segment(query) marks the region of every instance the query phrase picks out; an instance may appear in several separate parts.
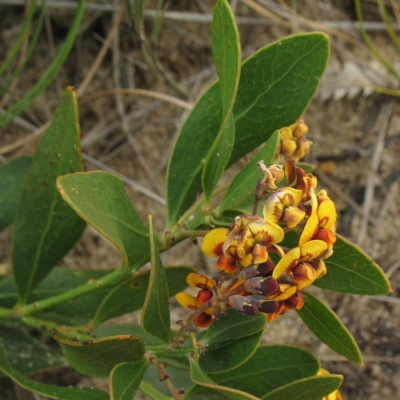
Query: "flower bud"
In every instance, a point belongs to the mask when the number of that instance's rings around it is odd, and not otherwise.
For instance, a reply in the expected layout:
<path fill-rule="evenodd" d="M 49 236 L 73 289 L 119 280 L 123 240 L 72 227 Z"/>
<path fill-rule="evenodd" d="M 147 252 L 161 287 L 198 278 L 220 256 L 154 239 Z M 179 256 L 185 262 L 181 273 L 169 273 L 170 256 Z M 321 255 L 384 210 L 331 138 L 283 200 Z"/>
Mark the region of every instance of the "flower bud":
<path fill-rule="evenodd" d="M 258 302 L 258 298 L 257 301 L 248 296 L 244 296 L 234 295 L 229 298 L 229 303 L 232 308 L 246 315 L 254 315 L 258 313 L 259 311 Z"/>
<path fill-rule="evenodd" d="M 279 306 L 279 302 L 272 300 L 260 300 L 260 306 L 261 304 L 260 312 L 262 312 L 268 314 L 272 314 L 276 312 L 278 310 Z"/>
<path fill-rule="evenodd" d="M 279 285 L 277 280 L 271 277 L 256 277 L 247 280 L 244 285 L 246 290 L 252 293 L 258 294 L 269 295 L 275 294 L 279 289 Z"/>

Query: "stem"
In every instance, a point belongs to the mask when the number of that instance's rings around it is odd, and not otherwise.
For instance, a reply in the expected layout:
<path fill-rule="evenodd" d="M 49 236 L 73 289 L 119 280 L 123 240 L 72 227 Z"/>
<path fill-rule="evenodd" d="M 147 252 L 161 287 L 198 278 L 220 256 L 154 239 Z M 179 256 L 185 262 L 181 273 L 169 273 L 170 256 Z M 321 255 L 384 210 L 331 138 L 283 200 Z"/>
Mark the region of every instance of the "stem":
<path fill-rule="evenodd" d="M 194 332 L 191 332 L 191 336 L 193 347 L 193 352 L 194 352 L 193 356 L 195 361 L 198 362 L 199 360 L 198 344 L 197 339 Z"/>
<path fill-rule="evenodd" d="M 0 318 L 9 318 L 14 316 L 14 311 L 11 309 L 4 308 L 0 307 Z"/>
<path fill-rule="evenodd" d="M 24 324 L 30 327 L 38 330 L 47 332 L 49 334 L 55 334 L 59 333 L 71 340 L 85 341 L 91 339 L 91 336 L 86 333 L 81 332 L 87 330 L 86 326 L 69 327 L 61 326 L 53 322 L 46 321 L 42 320 L 32 317 L 22 317 L 21 320 Z"/>
<path fill-rule="evenodd" d="M 182 337 L 184 333 L 192 322 L 194 321 L 194 319 L 204 312 L 206 309 L 210 307 L 210 306 L 207 302 L 202 305 L 202 306 L 198 308 L 186 319 L 185 324 L 185 325 L 180 328 L 176 337 L 176 342 L 172 342 L 170 346 L 170 348 L 178 347 L 179 345 L 179 341 Z"/>
<path fill-rule="evenodd" d="M 164 365 L 162 363 L 161 364 L 157 358 L 149 357 L 149 361 L 154 364 L 159 372 L 160 376 L 159 380 L 165 382 L 166 385 L 170 391 L 172 395 L 175 400 L 183 400 L 167 374 L 166 373 L 164 369 Z"/>
<path fill-rule="evenodd" d="M 20 316 L 24 317 L 39 311 L 55 306 L 103 287 L 116 284 L 124 280 L 131 275 L 135 271 L 131 271 L 127 273 L 123 273 L 119 270 L 115 270 L 110 273 L 96 280 L 91 280 L 84 284 L 70 290 L 48 298 L 25 305 L 21 305 L 17 304 L 11 312 L 4 316 L 10 316 L 12 315 L 16 317 Z"/>
<path fill-rule="evenodd" d="M 172 355 L 175 357 L 180 357 L 185 358 L 192 353 L 192 349 L 190 348 L 184 348 L 180 347 L 178 348 L 174 348 L 172 353 L 171 349 L 166 345 L 162 345 L 158 346 L 146 346 L 146 353 L 148 353 L 158 357 L 169 357 Z"/>
<path fill-rule="evenodd" d="M 232 289 L 224 290 L 221 293 L 221 301 L 225 301 L 231 296 L 236 295 L 242 293 L 245 291 L 245 287 L 244 283 L 243 283 L 238 286 Z"/>

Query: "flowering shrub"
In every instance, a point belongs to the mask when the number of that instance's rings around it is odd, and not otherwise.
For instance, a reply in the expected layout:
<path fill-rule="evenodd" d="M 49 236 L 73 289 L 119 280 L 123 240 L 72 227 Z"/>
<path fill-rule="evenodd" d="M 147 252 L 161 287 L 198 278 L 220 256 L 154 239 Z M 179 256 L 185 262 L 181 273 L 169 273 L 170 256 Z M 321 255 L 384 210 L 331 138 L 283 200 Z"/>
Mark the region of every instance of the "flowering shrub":
<path fill-rule="evenodd" d="M 110 398 L 107 392 L 96 389 L 52 386 L 32 380 L 27 375 L 40 370 L 69 365 L 85 376 L 108 377 L 111 399 L 131 400 L 138 390 L 152 399 L 224 398 L 243 399 L 305 399 L 340 399 L 341 376 L 327 373 L 312 354 L 296 347 L 279 345 L 260 345 L 266 325 L 281 317 L 289 310 L 295 310 L 312 332 L 329 347 L 353 362 L 362 363 L 361 354 L 351 334 L 330 308 L 307 290 L 312 285 L 337 292 L 379 296 L 390 291 L 389 283 L 379 267 L 363 252 L 336 233 L 337 210 L 326 191 L 317 187 L 317 180 L 309 166 L 299 162 L 309 152 L 311 143 L 306 139 L 307 127 L 300 118 L 316 90 L 329 54 L 328 38 L 320 33 L 294 35 L 263 48 L 242 63 L 238 33 L 234 17 L 226 0 L 217 0 L 212 23 L 212 50 L 219 79 L 200 98 L 189 115 L 177 138 L 167 171 L 167 223 L 163 233 L 154 232 L 151 213 L 145 226 L 127 195 L 121 179 L 102 171 L 84 172 L 80 146 L 80 135 L 75 92 L 73 88 L 67 88 L 49 127 L 43 135 L 33 158 L 19 157 L 0 167 L 2 187 L 6 194 L 0 202 L 1 229 L 13 224 L 12 275 L 0 280 L 0 370 L 18 384 L 49 398 L 85 400 Z M 87 223 L 116 246 L 122 257 L 121 266 L 108 271 L 67 269 L 55 266 L 80 237 Z M 214 273 L 210 276 L 199 273 L 191 266 L 163 267 L 160 255 L 182 240 L 202 237 L 202 252 L 216 260 Z M 33 328 L 52 335 L 62 348 L 63 356 L 24 333 L 24 328 Z M 253 155 L 228 185 L 219 185 L 220 178 L 228 167 L 247 154 Z M 193 312 L 184 320 L 171 322 L 169 299 L 173 296 Z M 105 321 L 141 309 L 140 325 L 108 325 Z M 198 289 L 195 296 L 184 291 L 188 285 Z M 138 270 L 150 261 L 150 270 Z M 199 333 L 193 326 L 208 328 Z"/>

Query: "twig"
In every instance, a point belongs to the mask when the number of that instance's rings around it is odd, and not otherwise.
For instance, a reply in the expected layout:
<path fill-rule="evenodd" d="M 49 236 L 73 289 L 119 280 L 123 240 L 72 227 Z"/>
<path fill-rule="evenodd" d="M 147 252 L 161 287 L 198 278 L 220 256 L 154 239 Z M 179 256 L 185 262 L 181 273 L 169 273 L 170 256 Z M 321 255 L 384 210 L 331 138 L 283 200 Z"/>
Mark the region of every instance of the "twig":
<path fill-rule="evenodd" d="M 83 137 L 81 144 L 82 148 L 86 148 L 95 143 L 99 140 L 105 138 L 112 132 L 119 127 L 119 121 L 114 121 L 107 125 L 103 122 L 100 123 Z M 148 106 L 135 111 L 125 116 L 128 122 L 142 118 L 146 116 L 155 110 L 162 105 L 162 101 L 157 101 Z"/>
<path fill-rule="evenodd" d="M 85 78 L 82 83 L 78 87 L 76 92 L 78 97 L 79 97 L 83 94 L 87 87 L 90 83 L 99 67 L 106 53 L 112 42 L 114 36 L 117 31 L 120 24 L 124 16 L 124 9 L 121 7 L 117 16 L 114 20 L 110 30 L 105 41 L 102 46 L 91 68 L 87 74 L 86 74 Z"/>
<path fill-rule="evenodd" d="M 369 300 L 373 300 L 378 301 L 400 305 L 400 298 L 393 297 L 389 296 L 371 296 L 373 297 L 368 297 Z"/>
<path fill-rule="evenodd" d="M 380 363 L 384 362 L 389 363 L 394 363 L 396 364 L 400 362 L 400 357 L 396 357 L 388 356 L 389 357 L 381 356 L 372 356 L 364 355 L 362 360 L 366 363 Z M 344 362 L 349 363 L 350 361 L 346 358 L 344 356 L 336 355 L 319 355 L 317 354 L 316 356 L 320 361 L 325 362 Z"/>
<path fill-rule="evenodd" d="M 14 122 L 23 127 L 32 130 L 34 129 L 34 132 L 8 145 L 4 146 L 0 149 L 0 154 L 6 154 L 14 151 L 18 148 L 26 144 L 40 136 L 47 128 L 50 124 L 50 121 L 38 128 L 28 122 L 19 117 L 14 118 Z"/>
<path fill-rule="evenodd" d="M 166 11 L 163 15 L 163 19 L 187 22 L 192 22 L 208 24 L 212 21 L 212 13 L 201 13 L 172 11 Z M 320 20 L 315 23 L 325 27 L 340 30 L 360 30 L 358 22 L 350 21 L 342 21 Z M 248 25 L 265 26 L 278 25 L 275 21 L 264 18 L 255 17 L 237 16 L 236 21 L 239 25 Z M 117 7 L 111 4 L 97 3 L 91 2 L 86 4 L 85 10 L 92 10 L 100 12 L 113 12 L 117 10 Z M 50 1 L 45 2 L 48 8 L 70 9 L 72 10 L 76 9 L 76 2 L 72 1 Z M 379 21 L 365 21 L 364 28 L 369 31 L 386 31 L 386 24 Z M 25 0 L 0 0 L 0 5 L 7 5 L 20 6 L 25 4 Z M 156 18 L 157 12 L 154 10 L 144 10 L 144 17 Z M 396 4 L 396 0 L 389 0 L 393 3 Z M 400 28 L 396 27 L 398 31 Z"/>
<path fill-rule="evenodd" d="M 374 196 L 375 186 L 375 182 L 384 146 L 384 140 L 392 113 L 394 102 L 392 99 L 387 105 L 384 110 L 383 121 L 379 121 L 381 125 L 378 136 L 374 153 L 372 159 L 370 173 L 369 171 L 365 192 L 363 208 L 363 217 L 361 223 L 357 240 L 357 244 L 361 247 L 365 239 L 370 213 Z"/>
<path fill-rule="evenodd" d="M 156 366 L 157 369 L 159 373 L 159 380 L 165 383 L 172 395 L 174 399 L 175 400 L 180 400 L 182 399 L 178 391 L 173 384 L 169 377 L 166 373 L 164 369 L 165 368 L 164 366 L 157 358 L 153 357 L 148 357 L 149 361 Z"/>
<path fill-rule="evenodd" d="M 400 260 L 398 261 L 389 268 L 386 272 L 386 274 L 385 272 L 387 278 L 390 279 L 390 278 L 395 271 L 400 267 Z"/>
<path fill-rule="evenodd" d="M 102 97 L 111 95 L 115 95 L 116 93 L 123 94 L 134 94 L 154 98 L 176 105 L 185 109 L 190 110 L 193 108 L 193 105 L 187 102 L 172 96 L 154 91 L 144 89 L 128 88 L 122 88 L 118 89 L 112 89 L 100 91 L 91 94 L 84 97 L 79 100 L 79 104 L 82 105 L 92 100 Z"/>

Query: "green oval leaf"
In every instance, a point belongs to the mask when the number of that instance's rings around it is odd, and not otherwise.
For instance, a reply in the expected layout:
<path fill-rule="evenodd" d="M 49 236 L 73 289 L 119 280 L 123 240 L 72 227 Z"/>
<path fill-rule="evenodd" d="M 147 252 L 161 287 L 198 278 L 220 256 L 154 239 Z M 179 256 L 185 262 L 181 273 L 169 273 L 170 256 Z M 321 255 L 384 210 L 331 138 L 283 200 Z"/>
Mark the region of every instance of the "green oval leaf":
<path fill-rule="evenodd" d="M 245 166 L 235 177 L 229 187 L 218 209 L 220 214 L 229 209 L 233 209 L 240 206 L 245 201 L 252 197 L 254 200 L 254 194 L 258 178 L 262 176 L 262 172 L 257 163 L 260 161 L 264 161 L 266 165 L 270 165 L 273 161 L 276 154 L 279 143 L 278 133 L 274 132 L 257 155 L 249 162 Z"/>
<path fill-rule="evenodd" d="M 261 313 L 251 316 L 245 315 L 240 313 L 235 310 L 228 310 L 226 315 L 222 314 L 219 319 L 214 319 L 213 323 L 207 330 L 204 335 L 199 337 L 199 343 L 206 346 L 212 344 L 234 340 L 252 335 L 264 329 L 267 322 L 267 318 L 265 314 Z"/>
<path fill-rule="evenodd" d="M 57 180 L 57 186 L 63 199 L 86 221 L 117 247 L 122 255 L 124 269 L 137 268 L 149 259 L 150 253 L 147 229 L 142 222 L 126 193 L 123 182 L 117 176 L 101 171 L 64 175 Z"/>
<path fill-rule="evenodd" d="M 264 400 L 280 400 L 284 399 L 297 400 L 319 400 L 323 397 L 328 395 L 338 389 L 343 381 L 343 377 L 340 375 L 331 375 L 327 376 L 316 376 L 299 380 L 274 390 L 261 398 Z"/>
<path fill-rule="evenodd" d="M 296 347 L 280 345 L 274 345 L 272 346 L 260 346 L 254 354 L 248 361 L 236 368 L 228 372 L 211 374 L 212 379 L 220 385 L 229 387 L 249 393 L 255 396 L 259 397 L 279 387 L 296 380 L 315 375 L 319 369 L 319 362 L 312 354 Z M 187 396 L 204 394 L 204 389 L 197 387 L 193 387 L 187 392 Z"/>
<path fill-rule="evenodd" d="M 284 126 L 288 126 L 301 116 L 315 92 L 326 65 L 329 54 L 329 38 L 323 33 L 309 33 L 287 37 L 259 50 L 242 64 L 240 81 L 233 113 L 235 120 L 235 143 L 229 164 L 231 164 L 267 140 L 274 131 Z M 221 90 L 218 82 L 211 86 L 195 105 L 182 128 L 174 148 L 168 168 L 167 189 L 168 227 L 172 226 L 178 218 L 193 202 L 201 191 L 201 171 L 206 157 L 220 128 L 222 109 Z"/>
<path fill-rule="evenodd" d="M 20 303 L 25 303 L 32 290 L 51 270 L 55 265 L 72 247 L 82 234 L 85 224 L 62 199 L 57 192 L 56 183 L 57 177 L 63 174 L 83 170 L 80 146 L 80 132 L 77 105 L 74 89 L 70 87 L 64 92 L 57 110 L 53 117 L 50 125 L 43 135 L 36 150 L 30 170 L 22 188 L 15 223 L 12 250 L 12 264 L 14 280 Z"/>
<path fill-rule="evenodd" d="M 6 163 L 0 166 L 0 232 L 13 223 L 15 216 L 19 197 L 24 180 L 28 173 L 31 162 L 31 158 L 26 156 L 20 156 L 22 157 L 17 157 Z"/>
<path fill-rule="evenodd" d="M 77 342 L 56 336 L 53 337 L 61 344 L 63 353 L 69 364 L 79 372 L 89 376 L 108 376 L 113 368 L 118 364 L 125 362 L 134 362 L 139 361 L 143 357 L 145 350 L 145 345 L 142 339 L 133 335 L 119 335 L 95 339 L 84 342 Z"/>
<path fill-rule="evenodd" d="M 132 363 L 122 363 L 117 365 L 112 369 L 109 380 L 110 384 L 110 400 L 132 400 L 138 389 L 144 374 L 149 365 L 149 361 L 144 358 L 142 360 Z"/>
<path fill-rule="evenodd" d="M 339 235 L 337 235 L 337 240 L 333 246 L 334 252 L 332 256 L 325 261 L 327 269 L 327 274 L 314 282 L 314 285 L 323 289 L 344 293 L 364 295 L 382 295 L 391 292 L 390 284 L 384 273 L 380 268 L 368 255 L 355 245 Z"/>
<path fill-rule="evenodd" d="M 48 370 L 67 365 L 66 362 L 60 354 L 38 340 L 33 335 L 28 335 L 21 331 L 10 327 L 0 326 L 0 346 L 2 346 L 6 357 L 9 361 L 12 368 L 24 374 L 30 374 L 36 372 Z"/>
<path fill-rule="evenodd" d="M 241 51 L 238 31 L 235 18 L 227 0 L 218 0 L 213 12 L 212 27 L 212 49 L 214 61 L 219 79 L 219 86 L 221 91 L 222 107 L 221 126 L 212 146 L 207 155 L 202 174 L 202 184 L 208 203 L 210 202 L 213 190 L 226 167 L 230 158 L 233 149 L 235 136 L 235 123 L 232 112 L 239 84 L 241 57 Z"/>
<path fill-rule="evenodd" d="M 90 324 L 95 327 L 107 320 L 142 308 L 143 306 L 149 283 L 150 273 L 146 272 L 138 275 L 122 283 L 111 290 L 103 299 L 97 310 L 96 314 Z M 169 295 L 173 296 L 178 292 L 183 290 L 187 287 L 186 278 L 189 273 L 194 272 L 194 269 L 187 267 L 180 267 L 169 267 L 165 268 L 165 272 L 167 281 Z"/>
<path fill-rule="evenodd" d="M 209 377 L 195 360 L 191 358 L 189 359 L 190 363 L 190 376 L 192 381 L 196 384 L 200 386 L 212 389 L 222 394 L 227 396 L 231 399 L 238 400 L 249 400 L 247 399 L 257 400 L 258 398 L 250 394 L 232 388 L 221 386 L 216 383 Z"/>
<path fill-rule="evenodd" d="M 262 329 L 256 333 L 245 337 L 227 342 L 221 342 L 206 346 L 205 352 L 200 358 L 199 363 L 204 370 L 208 373 L 220 373 L 232 370 L 232 369 L 236 368 L 246 362 L 255 352 L 261 341 L 264 331 Z"/>
<path fill-rule="evenodd" d="M 297 313 L 310 330 L 324 343 L 332 349 L 355 363 L 362 364 L 362 356 L 355 340 L 351 334 L 342 322 L 330 308 L 317 298 L 309 293 L 303 292 L 305 298 L 305 302 L 303 308 L 297 311 Z"/>
<path fill-rule="evenodd" d="M 142 313 L 141 316 L 141 325 L 145 331 L 161 339 L 166 342 L 169 342 L 170 338 L 170 321 L 169 298 L 167 279 L 155 240 L 153 225 L 152 220 L 152 216 L 150 213 L 149 218 L 149 234 L 150 240 L 151 262 L 150 278 Z"/>
<path fill-rule="evenodd" d="M 0 345 L 0 371 L 2 372 L 20 386 L 31 391 L 32 392 L 49 398 L 63 400 L 108 400 L 109 398 L 108 394 L 100 390 L 93 388 L 83 388 L 63 387 L 55 386 L 34 381 L 26 377 L 26 376 L 12 368 L 7 359 L 4 352 L 4 349 Z"/>

